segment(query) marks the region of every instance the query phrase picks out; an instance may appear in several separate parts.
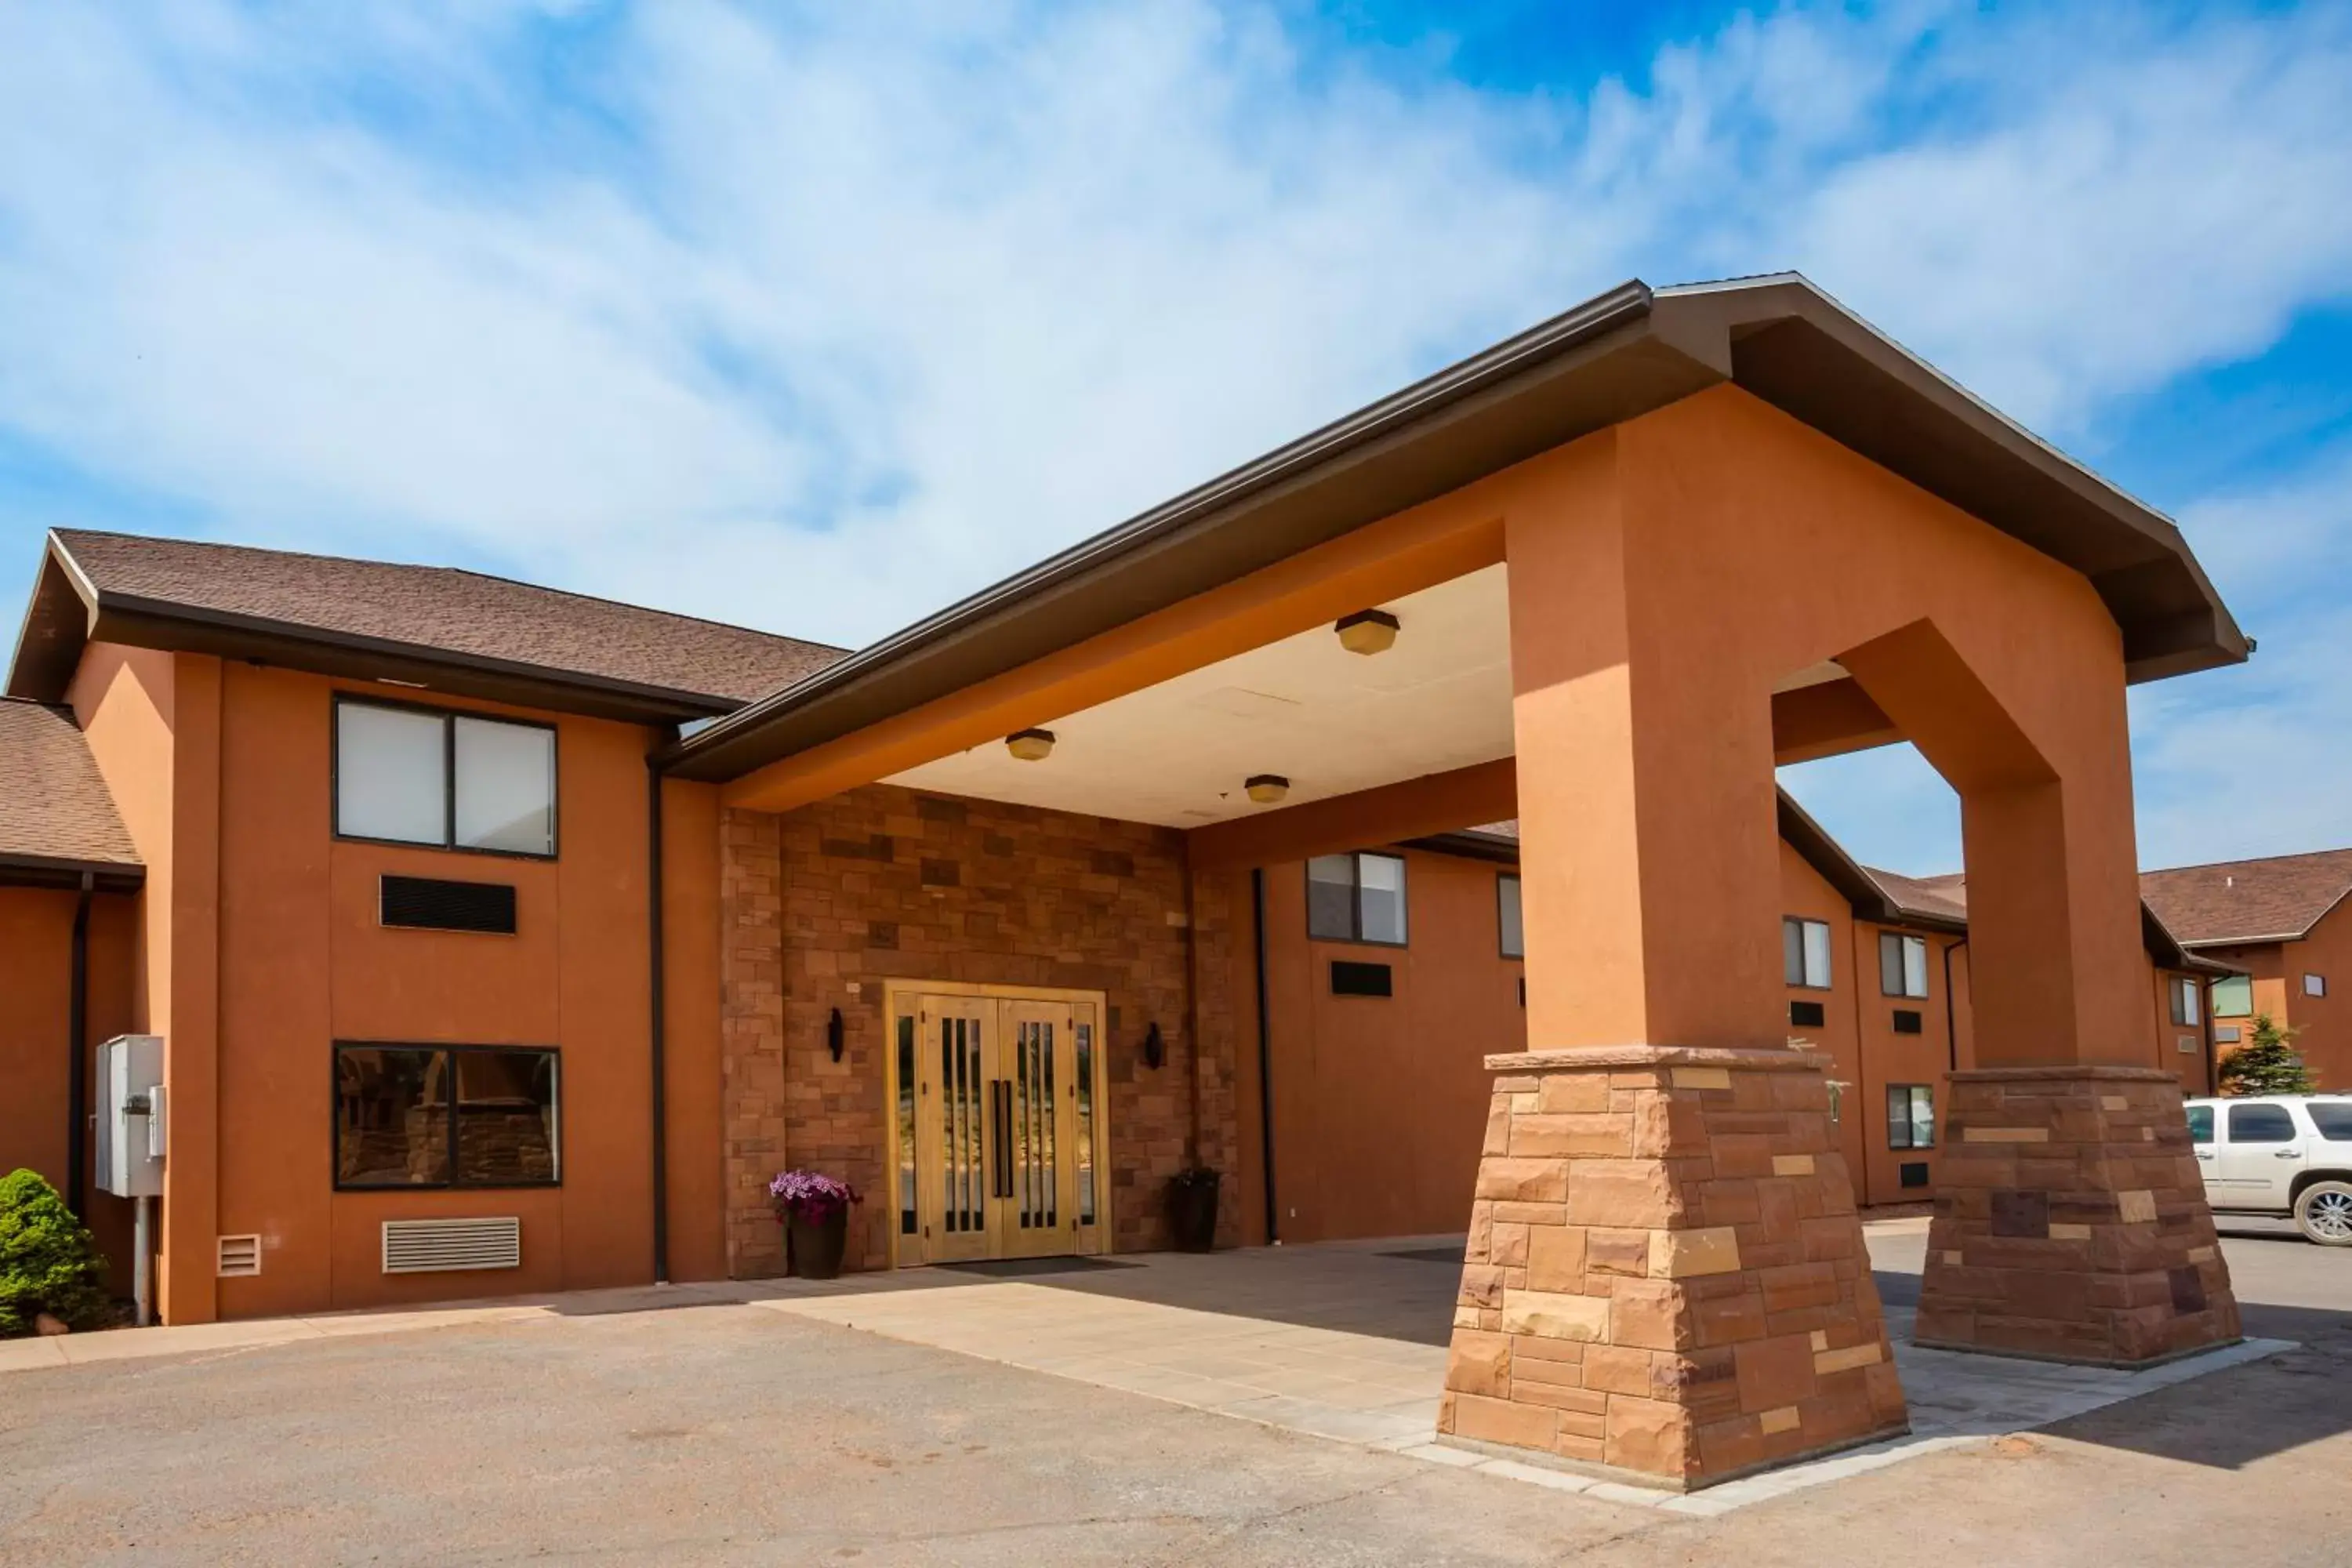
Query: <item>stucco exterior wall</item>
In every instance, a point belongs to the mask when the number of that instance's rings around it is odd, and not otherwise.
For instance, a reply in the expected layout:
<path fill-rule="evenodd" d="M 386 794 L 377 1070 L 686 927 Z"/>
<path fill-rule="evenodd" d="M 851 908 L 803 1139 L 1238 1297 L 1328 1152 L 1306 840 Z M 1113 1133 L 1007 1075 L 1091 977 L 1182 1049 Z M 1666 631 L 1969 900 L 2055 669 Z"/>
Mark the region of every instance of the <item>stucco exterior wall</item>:
<path fill-rule="evenodd" d="M 1306 864 L 1295 859 L 1265 868 L 1276 1232 L 1290 1243 L 1454 1231 L 1466 1224 L 1468 1194 L 1476 1173 L 1491 1086 L 1486 1055 L 1526 1048 L 1526 1028 L 1518 990 L 1523 965 L 1501 955 L 1496 882 L 1515 867 L 1418 850 L 1389 850 L 1405 857 L 1409 943 L 1402 948 L 1312 939 L 1307 935 Z M 1336 961 L 1390 964 L 1394 994 L 1384 998 L 1334 994 L 1329 965 Z M 1253 1184 L 1245 1211 L 1262 1230 L 1262 1193 Z"/>

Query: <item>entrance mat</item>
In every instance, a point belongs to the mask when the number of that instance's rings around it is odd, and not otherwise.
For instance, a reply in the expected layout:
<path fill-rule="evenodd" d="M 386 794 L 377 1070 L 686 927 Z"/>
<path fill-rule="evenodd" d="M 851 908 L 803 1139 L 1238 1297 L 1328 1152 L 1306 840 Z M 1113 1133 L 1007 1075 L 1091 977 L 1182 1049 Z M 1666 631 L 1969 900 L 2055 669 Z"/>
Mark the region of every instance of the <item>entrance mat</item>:
<path fill-rule="evenodd" d="M 936 1266 L 941 1269 L 993 1278 L 1012 1279 L 1074 1273 L 1137 1268 L 1143 1265 L 1090 1257 L 1044 1257 L 940 1264 Z"/>
<path fill-rule="evenodd" d="M 1379 1256 L 1410 1260 L 1462 1266 L 1465 1261 L 1465 1247 L 1454 1245 L 1382 1252 Z"/>

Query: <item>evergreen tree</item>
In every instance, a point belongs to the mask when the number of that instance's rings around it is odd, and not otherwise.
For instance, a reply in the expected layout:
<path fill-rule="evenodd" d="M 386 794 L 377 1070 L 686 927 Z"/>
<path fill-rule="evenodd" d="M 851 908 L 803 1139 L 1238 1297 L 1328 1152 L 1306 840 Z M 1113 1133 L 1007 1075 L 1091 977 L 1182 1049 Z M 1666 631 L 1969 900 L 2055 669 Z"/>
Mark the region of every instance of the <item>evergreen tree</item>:
<path fill-rule="evenodd" d="M 2315 1093 L 2316 1085 L 2305 1060 L 2291 1044 L 2301 1030 L 2279 1025 L 2268 1013 L 2254 1016 L 2251 1039 L 2221 1059 L 2218 1073 L 2221 1093 L 2232 1096 Z"/>
<path fill-rule="evenodd" d="M 46 1310 L 76 1329 L 103 1327 L 109 1316 L 109 1301 L 102 1286 L 106 1266 L 89 1232 L 76 1220 L 57 1191 L 35 1172 L 20 1169 L 0 1178 L 0 1338 L 30 1332 L 37 1314 Z"/>

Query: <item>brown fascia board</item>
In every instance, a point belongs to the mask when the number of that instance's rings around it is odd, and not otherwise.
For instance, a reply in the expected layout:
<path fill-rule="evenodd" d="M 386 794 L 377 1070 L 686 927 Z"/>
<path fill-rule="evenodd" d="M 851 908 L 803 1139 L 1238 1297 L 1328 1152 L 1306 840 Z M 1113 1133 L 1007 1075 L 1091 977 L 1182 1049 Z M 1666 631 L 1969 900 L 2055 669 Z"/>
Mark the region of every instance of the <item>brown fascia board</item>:
<path fill-rule="evenodd" d="M 1505 865 L 1517 866 L 1521 857 L 1517 839 L 1466 831 L 1419 837 L 1400 841 L 1400 847 Z"/>
<path fill-rule="evenodd" d="M 12 665 L 7 694 L 53 703 L 62 701 L 84 647 L 93 640 L 171 651 L 203 653 L 352 679 L 415 685 L 436 692 L 642 724 L 666 725 L 724 713 L 740 705 L 732 700 L 320 628 L 99 589 L 76 567 L 61 542 L 52 535 Z"/>
<path fill-rule="evenodd" d="M 0 886 L 64 889 L 79 889 L 85 876 L 89 878 L 93 891 L 113 893 L 135 892 L 144 884 L 145 869 L 142 865 L 110 861 L 95 861 L 0 851 Z"/>
<path fill-rule="evenodd" d="M 1879 334 L 1795 274 L 1655 291 L 1635 279 L 1094 538 L 719 720 L 669 751 L 664 765 L 687 778 L 724 781 L 902 712 L 1215 587 L 1559 445 L 1729 380 L 1957 506 L 2084 573 L 2123 626 L 2128 679 L 2137 681 L 2242 661 L 2250 647 L 2171 523 L 2060 455 Z"/>

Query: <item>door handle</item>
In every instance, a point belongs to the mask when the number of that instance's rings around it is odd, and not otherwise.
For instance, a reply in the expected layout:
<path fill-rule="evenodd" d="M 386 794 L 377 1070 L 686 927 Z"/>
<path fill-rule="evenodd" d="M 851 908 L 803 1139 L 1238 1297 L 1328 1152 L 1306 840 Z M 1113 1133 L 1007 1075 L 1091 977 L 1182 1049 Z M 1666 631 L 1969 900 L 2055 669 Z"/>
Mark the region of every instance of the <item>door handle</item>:
<path fill-rule="evenodd" d="M 1009 1199 L 1013 1194 L 1013 1153 L 1011 1146 L 1012 1086 L 1010 1079 L 999 1079 L 991 1083 L 993 1157 L 992 1165 L 992 1196 Z"/>
<path fill-rule="evenodd" d="M 2284 1160 L 2298 1159 L 2302 1157 L 2302 1152 L 2298 1150 L 2288 1149 L 2276 1151 L 2273 1158 Z"/>

